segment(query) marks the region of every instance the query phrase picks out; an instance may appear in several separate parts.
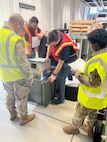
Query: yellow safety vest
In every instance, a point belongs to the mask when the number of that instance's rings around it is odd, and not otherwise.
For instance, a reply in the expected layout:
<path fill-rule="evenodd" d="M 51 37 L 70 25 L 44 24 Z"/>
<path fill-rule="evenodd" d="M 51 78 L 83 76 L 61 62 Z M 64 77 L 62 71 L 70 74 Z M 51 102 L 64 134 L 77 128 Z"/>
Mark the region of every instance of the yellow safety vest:
<path fill-rule="evenodd" d="M 83 105 L 88 108 L 100 110 L 101 109 L 107 107 L 107 53 L 101 53 L 103 54 L 99 54 L 93 57 L 86 62 L 84 70 L 84 73 L 89 76 L 92 71 L 96 68 L 101 79 L 101 84 L 100 86 L 96 88 L 92 87 L 89 87 L 81 83 L 79 86 L 78 95 L 78 101 Z"/>
<path fill-rule="evenodd" d="M 2 81 L 9 82 L 19 80 L 24 78 L 24 76 L 21 72 L 17 64 L 16 63 L 15 53 L 14 53 L 16 42 L 19 40 L 23 40 L 24 45 L 25 43 L 24 39 L 17 35 L 11 30 L 5 28 L 1 28 L 0 31 L 0 77 Z"/>

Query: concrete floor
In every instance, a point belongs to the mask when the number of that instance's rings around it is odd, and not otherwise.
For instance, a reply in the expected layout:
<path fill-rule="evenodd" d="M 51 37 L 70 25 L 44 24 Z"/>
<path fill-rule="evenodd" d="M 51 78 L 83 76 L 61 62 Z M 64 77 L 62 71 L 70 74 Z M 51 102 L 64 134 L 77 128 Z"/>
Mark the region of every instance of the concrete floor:
<path fill-rule="evenodd" d="M 64 104 L 58 105 L 52 105 L 50 104 L 46 107 L 41 106 L 34 103 L 29 102 L 28 105 L 29 113 L 33 113 L 32 112 L 36 114 L 36 118 L 34 120 L 23 126 L 20 126 L 18 120 L 12 121 L 9 120 L 9 114 L 6 108 L 5 103 L 5 92 L 1 83 L 0 81 L 0 142 L 92 142 L 92 139 L 89 138 L 80 134 L 76 135 L 68 135 L 64 133 L 62 129 L 64 127 L 62 126 L 68 125 L 70 124 L 72 119 L 76 102 L 67 101 L 66 100 Z"/>

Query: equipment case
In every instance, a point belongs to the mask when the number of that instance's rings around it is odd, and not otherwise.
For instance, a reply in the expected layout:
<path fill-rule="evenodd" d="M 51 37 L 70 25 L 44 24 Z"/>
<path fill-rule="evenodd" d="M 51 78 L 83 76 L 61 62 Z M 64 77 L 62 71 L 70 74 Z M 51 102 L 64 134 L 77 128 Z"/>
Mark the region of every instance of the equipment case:
<path fill-rule="evenodd" d="M 34 102 L 35 102 L 41 105 L 46 106 L 49 104 L 51 95 L 51 84 L 48 79 L 43 80 L 35 79 L 34 78 L 34 83 L 30 88 L 30 93 L 28 97 L 28 100 Z"/>

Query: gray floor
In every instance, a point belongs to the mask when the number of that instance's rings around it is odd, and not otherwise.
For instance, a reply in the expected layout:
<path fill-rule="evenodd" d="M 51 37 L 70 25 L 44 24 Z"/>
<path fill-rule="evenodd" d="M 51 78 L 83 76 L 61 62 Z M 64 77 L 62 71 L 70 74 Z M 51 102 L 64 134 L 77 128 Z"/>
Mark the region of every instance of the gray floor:
<path fill-rule="evenodd" d="M 78 135 L 68 135 L 64 133 L 62 129 L 64 127 L 62 126 L 68 125 L 70 124 L 72 119 L 76 102 L 67 101 L 66 100 L 64 104 L 58 105 L 50 105 L 50 104 L 46 107 L 40 106 L 31 102 L 28 103 L 28 105 L 29 113 L 30 113 L 34 112 L 36 115 L 36 119 L 23 126 L 20 126 L 18 121 L 17 120 L 13 121 L 10 121 L 9 118 L 9 114 L 5 106 L 5 92 L 1 83 L 0 81 L 0 142 L 92 142 L 92 139 L 90 139 L 87 137 L 80 134 Z"/>

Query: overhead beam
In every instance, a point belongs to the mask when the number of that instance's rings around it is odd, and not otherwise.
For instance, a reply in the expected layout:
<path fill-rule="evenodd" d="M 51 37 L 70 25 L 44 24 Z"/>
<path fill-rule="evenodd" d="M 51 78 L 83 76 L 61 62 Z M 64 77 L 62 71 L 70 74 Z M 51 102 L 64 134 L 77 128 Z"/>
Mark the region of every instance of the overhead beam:
<path fill-rule="evenodd" d="M 91 6 L 84 0 L 81 0 L 83 3 L 89 7 Z"/>

